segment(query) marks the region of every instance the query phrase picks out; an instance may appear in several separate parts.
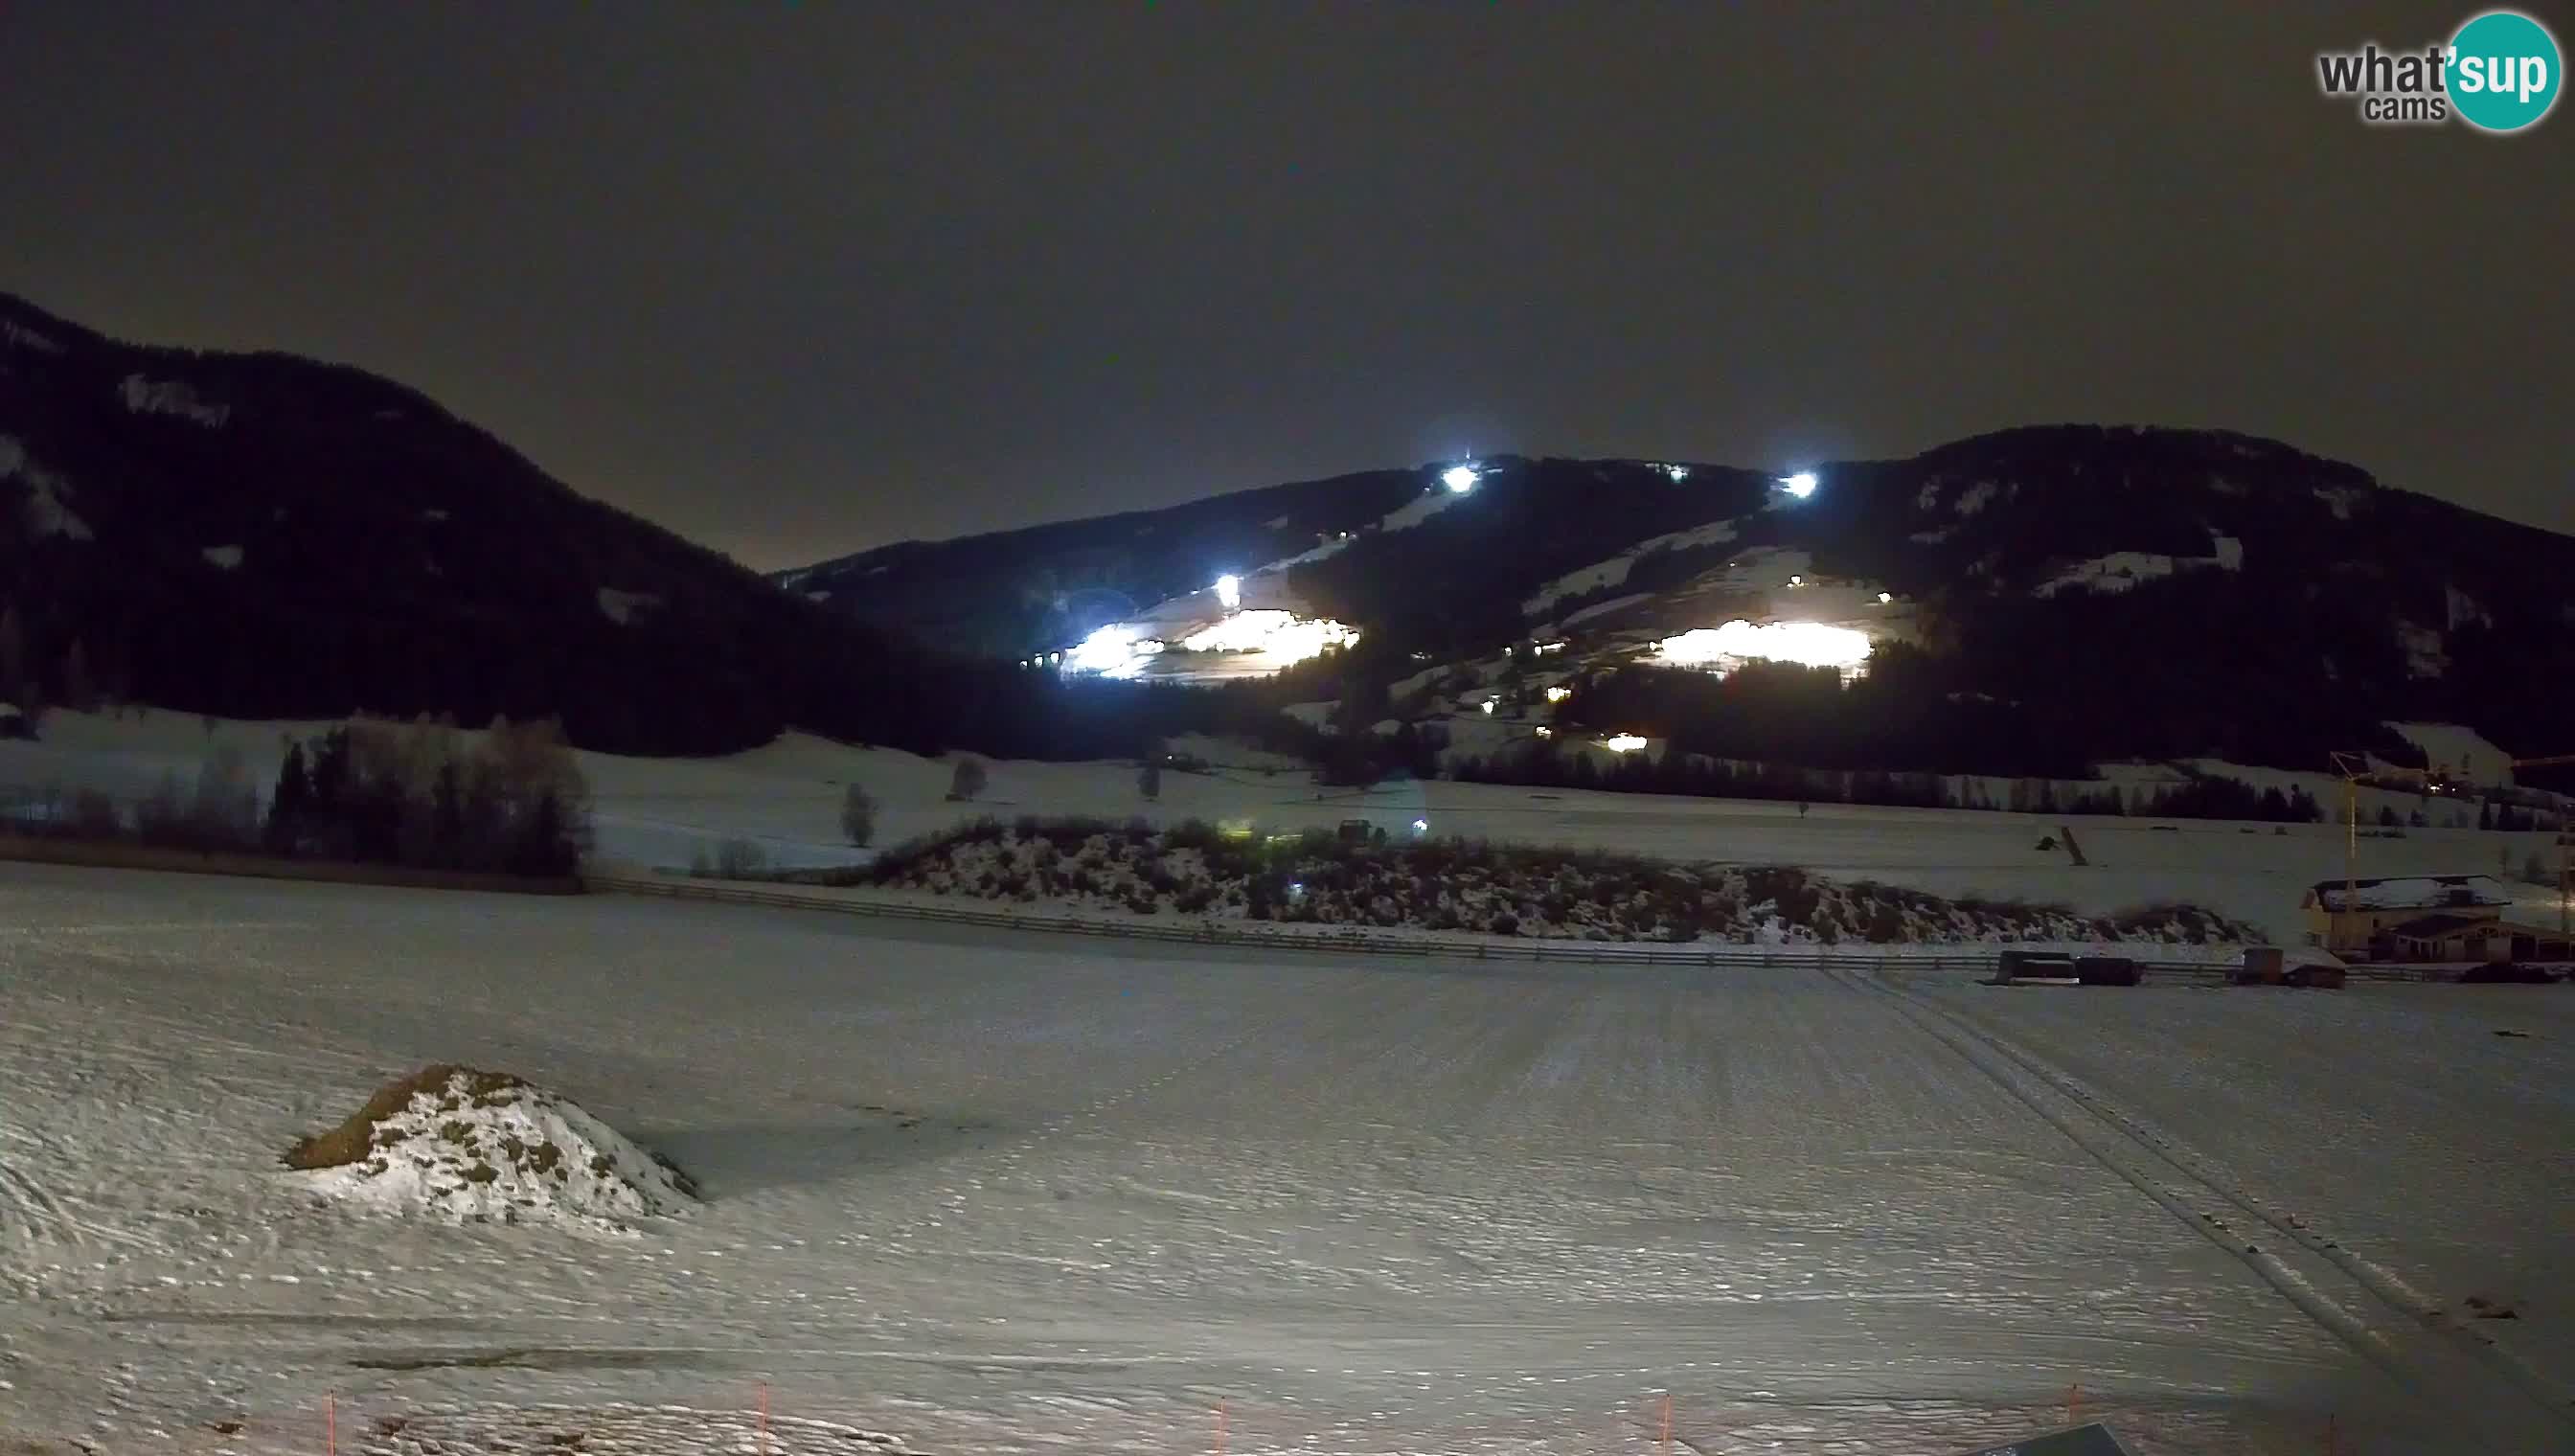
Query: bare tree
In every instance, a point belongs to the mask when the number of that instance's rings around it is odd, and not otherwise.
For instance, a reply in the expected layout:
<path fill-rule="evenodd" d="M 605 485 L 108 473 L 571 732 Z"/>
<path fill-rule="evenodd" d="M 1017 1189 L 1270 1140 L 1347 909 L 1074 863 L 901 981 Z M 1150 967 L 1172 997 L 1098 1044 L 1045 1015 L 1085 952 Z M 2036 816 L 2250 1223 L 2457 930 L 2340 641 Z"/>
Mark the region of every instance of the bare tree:
<path fill-rule="evenodd" d="M 982 760 L 971 755 L 959 757 L 954 769 L 948 797 L 953 800 L 971 800 L 979 796 L 988 783 L 988 772 Z"/>
<path fill-rule="evenodd" d="M 1158 800 L 1162 785 L 1162 765 L 1158 759 L 1150 758 L 1139 768 L 1137 781 L 1141 793 L 1147 800 Z"/>
<path fill-rule="evenodd" d="M 853 846 L 866 847 L 874 837 L 878 804 L 858 783 L 852 782 L 845 790 L 840 819 L 842 831 Z"/>

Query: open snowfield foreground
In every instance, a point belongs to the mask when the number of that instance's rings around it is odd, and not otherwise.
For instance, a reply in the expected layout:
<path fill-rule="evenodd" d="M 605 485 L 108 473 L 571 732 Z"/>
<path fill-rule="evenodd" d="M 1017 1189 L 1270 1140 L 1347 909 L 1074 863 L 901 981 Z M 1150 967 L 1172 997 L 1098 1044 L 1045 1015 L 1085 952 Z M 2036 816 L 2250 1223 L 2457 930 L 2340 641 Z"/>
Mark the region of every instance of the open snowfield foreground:
<path fill-rule="evenodd" d="M 0 864 L 0 1436 L 41 1450 L 583 1452 L 1647 1452 L 1669 1393 L 1675 1443 L 1703 1453 L 1944 1453 L 2062 1422 L 2069 1396 L 2149 1453 L 2317 1452 L 2332 1416 L 2341 1452 L 2570 1450 L 2567 1219 L 2575 1006 L 2559 988 L 2372 987 L 2343 992 L 2010 990 L 1829 975 L 1588 966 L 1479 969 L 997 934 L 635 898 L 486 896 Z M 277 1157 L 296 1136 L 335 1123 L 389 1075 L 452 1059 L 535 1077 L 695 1175 L 704 1204 L 625 1235 L 400 1219 L 318 1199 Z M 2469 1295 L 2522 1302 L 2492 1347 L 2399 1313 L 2380 1281 L 2456 1306 Z M 2318 1231 L 2321 1254 L 2256 1221 L 2233 1197 Z"/>
<path fill-rule="evenodd" d="M 2083 916 L 2111 915 L 2157 902 L 2186 901 L 2262 927 L 2277 943 L 2301 940 L 2300 894 L 2312 883 L 2344 874 L 2345 833 L 2338 824 L 2271 825 L 2184 819 L 2043 816 L 2003 812 L 1818 804 L 1802 816 L 1793 803 L 1407 780 L 1365 792 L 1318 790 L 1302 767 L 1240 745 L 1205 739 L 1177 744 L 1219 763 L 1214 773 L 1166 773 L 1159 801 L 1141 798 L 1132 763 L 996 761 L 980 801 L 947 800 L 952 762 L 790 733 L 763 747 L 714 758 L 645 758 L 579 753 L 594 792 L 598 859 L 608 863 L 683 868 L 722 838 L 749 838 L 777 865 L 839 864 L 863 857 L 839 835 L 842 786 L 857 781 L 879 800 L 878 844 L 951 827 L 981 814 L 1252 821 L 1279 832 L 1332 826 L 1354 816 L 1401 834 L 1419 819 L 1432 833 L 1602 849 L 1694 862 L 1797 865 L 1842 880 L 1872 879 L 1941 895 L 2064 903 Z M 230 746 L 264 773 L 273 773 L 282 735 L 315 736 L 329 724 L 216 722 L 157 711 L 137 720 L 53 713 L 41 743 L 0 741 L 0 787 L 90 786 L 138 799 L 168 772 L 190 783 L 208 752 Z M 2510 883 L 2533 852 L 2554 863 L 2553 835 L 2414 828 L 2404 837 L 2361 841 L 2358 874 L 2499 873 Z M 2556 889 L 2514 882 L 2515 916 L 2553 925 L 2560 911 Z M 2037 843 L 2071 825 L 2089 863 Z M 2410 799 L 2368 789 L 2363 808 Z M 2298 783 L 2337 804 L 2328 778 Z M 2263 784 L 2297 776 L 2242 769 Z"/>

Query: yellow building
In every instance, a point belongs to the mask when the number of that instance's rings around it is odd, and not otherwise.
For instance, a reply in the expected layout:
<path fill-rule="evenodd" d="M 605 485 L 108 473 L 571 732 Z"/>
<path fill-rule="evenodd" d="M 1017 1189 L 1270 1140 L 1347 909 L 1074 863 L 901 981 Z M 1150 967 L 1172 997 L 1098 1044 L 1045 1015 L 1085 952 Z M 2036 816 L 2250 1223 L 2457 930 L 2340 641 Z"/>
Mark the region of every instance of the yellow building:
<path fill-rule="evenodd" d="M 2453 874 L 2318 881 L 2302 897 L 2309 942 L 2349 959 L 2392 958 L 2408 952 L 2396 943 L 2395 930 L 2436 916 L 2445 922 L 2440 939 L 2465 952 L 2473 943 L 2477 951 L 2457 958 L 2484 958 L 2482 922 L 2498 921 L 2511 896 L 2500 882 L 2490 875 Z"/>

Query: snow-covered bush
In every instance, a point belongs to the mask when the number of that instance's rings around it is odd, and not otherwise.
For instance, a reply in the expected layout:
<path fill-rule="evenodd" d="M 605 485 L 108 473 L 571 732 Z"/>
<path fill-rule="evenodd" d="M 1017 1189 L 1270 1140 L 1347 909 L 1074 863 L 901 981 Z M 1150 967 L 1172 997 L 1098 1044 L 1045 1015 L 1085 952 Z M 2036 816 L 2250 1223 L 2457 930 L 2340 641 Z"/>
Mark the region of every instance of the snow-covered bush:
<path fill-rule="evenodd" d="M 1071 907 L 1338 925 L 1463 929 L 1500 934 L 1621 941 L 1809 943 L 2123 939 L 2244 941 L 2260 938 L 2254 928 L 2188 905 L 2155 905 L 2112 917 L 2083 917 L 2062 906 L 1973 899 L 1954 901 L 1892 886 L 1832 881 L 1789 866 L 1691 866 L 1606 853 L 1463 840 L 1351 841 L 1321 829 L 1274 839 L 1188 822 L 1161 831 L 1142 822 L 1024 818 L 1009 826 L 987 819 L 885 851 L 870 873 L 879 885 L 1029 902 L 1042 898 Z"/>

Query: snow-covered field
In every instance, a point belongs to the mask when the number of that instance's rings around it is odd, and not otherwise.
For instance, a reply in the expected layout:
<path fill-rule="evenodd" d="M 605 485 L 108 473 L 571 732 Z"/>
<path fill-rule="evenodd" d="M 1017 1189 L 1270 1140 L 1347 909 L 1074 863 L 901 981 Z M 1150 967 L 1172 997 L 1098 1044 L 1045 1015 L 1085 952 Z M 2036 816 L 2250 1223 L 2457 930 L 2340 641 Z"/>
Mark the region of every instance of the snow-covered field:
<path fill-rule="evenodd" d="M 857 780 L 881 801 L 879 844 L 947 827 L 980 814 L 1143 816 L 1155 822 L 1249 820 L 1279 831 L 1330 826 L 1354 816 L 1401 834 L 1418 818 L 1434 833 L 1606 849 L 1690 861 L 1797 865 L 1842 879 L 1874 879 L 1946 896 L 2061 902 L 2090 917 L 2161 901 L 2185 901 L 2262 926 L 2274 940 L 2295 943 L 2305 932 L 2297 901 L 2308 884 L 2344 873 L 2344 835 L 2338 826 L 2249 824 L 1818 804 L 1801 816 L 1793 803 L 1537 789 L 1504 785 L 1415 780 L 1362 793 L 1318 789 L 1303 770 L 1248 747 L 1202 740 L 1173 744 L 1222 765 L 1215 774 L 1166 773 L 1159 801 L 1142 799 L 1131 763 L 996 762 L 979 802 L 947 801 L 952 762 L 791 734 L 759 748 L 717 758 L 640 758 L 580 753 L 595 793 L 599 857 L 633 865 L 686 867 L 694 851 L 728 835 L 756 840 L 777 865 L 841 864 L 858 857 L 837 830 L 842 784 Z M 139 797 L 169 770 L 187 784 L 212 748 L 229 744 L 265 770 L 276 761 L 280 733 L 315 734 L 326 725 L 219 723 L 210 734 L 197 719 L 165 713 L 120 721 L 56 713 L 47 719 L 43 743 L 0 741 L 0 785 L 88 784 Z M 2403 838 L 2361 840 L 2360 875 L 2517 872 L 2532 852 L 2554 858 L 2551 835 L 2412 828 Z M 2553 924 L 2559 908 L 2553 888 L 2514 883 L 2518 916 Z M 2034 847 L 2070 821 L 2090 863 L 2078 868 L 2064 850 Z M 2259 787 L 2296 777 L 2246 769 Z M 2305 785 L 2330 796 L 2330 779 Z"/>
<path fill-rule="evenodd" d="M 1589 966 L 1470 968 L 1022 936 L 640 898 L 491 896 L 0 863 L 0 1441 L 80 1439 L 89 1451 L 367 1451 L 674 1453 L 892 1449 L 950 1452 L 1647 1452 L 1669 1393 L 1676 1440 L 1699 1452 L 1942 1452 L 2061 1422 L 2069 1395 L 2148 1454 L 2313 1452 L 2334 1415 L 2344 1452 L 2556 1449 L 2575 1431 L 2528 1392 L 2569 1369 L 2566 1129 L 2575 1101 L 2575 1002 L 2561 988 L 2043 991 L 1828 975 Z M 387 1077 L 438 1060 L 535 1077 L 696 1176 L 704 1205 L 627 1237 L 402 1218 L 322 1200 L 276 1157 L 297 1136 L 335 1123 Z M 2478 1322 L 2502 1350 L 2419 1328 L 2333 1264 L 2260 1230 L 2207 1232 L 2196 1211 L 2223 1192 L 2309 1223 L 2349 1258 L 2442 1301 L 2519 1300 L 2522 1319 Z"/>

